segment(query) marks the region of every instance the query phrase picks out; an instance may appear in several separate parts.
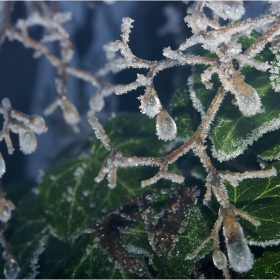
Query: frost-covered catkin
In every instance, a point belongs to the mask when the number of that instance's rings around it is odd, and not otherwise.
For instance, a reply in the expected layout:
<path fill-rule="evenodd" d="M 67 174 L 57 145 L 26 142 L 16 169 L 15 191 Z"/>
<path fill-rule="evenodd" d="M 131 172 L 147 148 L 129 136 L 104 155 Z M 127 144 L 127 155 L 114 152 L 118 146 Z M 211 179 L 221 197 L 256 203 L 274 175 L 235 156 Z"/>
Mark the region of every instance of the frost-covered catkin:
<path fill-rule="evenodd" d="M 151 118 L 155 117 L 160 111 L 161 107 L 161 104 L 157 94 L 154 88 L 150 86 L 147 86 L 145 93 L 145 94 L 137 98 L 141 101 L 141 105 L 139 106 L 141 113 L 145 114 Z"/>
<path fill-rule="evenodd" d="M 226 214 L 223 221 L 223 233 L 225 237 L 230 267 L 235 271 L 241 273 L 249 271 L 253 266 L 254 262 L 254 258 L 252 253 L 251 253 L 247 243 L 244 236 L 243 231 L 234 213 L 230 210 L 226 208 Z"/>
<path fill-rule="evenodd" d="M 170 116 L 166 110 L 162 109 L 158 115 L 157 114 L 156 127 L 157 135 L 160 140 L 165 140 L 163 141 L 171 140 L 175 138 L 177 132 L 177 128 L 176 124 L 172 118 Z"/>
<path fill-rule="evenodd" d="M 36 149 L 37 145 L 37 142 L 35 134 L 30 130 L 21 129 L 19 132 L 19 143 L 21 151 L 25 154 L 29 154 L 33 153 Z"/>

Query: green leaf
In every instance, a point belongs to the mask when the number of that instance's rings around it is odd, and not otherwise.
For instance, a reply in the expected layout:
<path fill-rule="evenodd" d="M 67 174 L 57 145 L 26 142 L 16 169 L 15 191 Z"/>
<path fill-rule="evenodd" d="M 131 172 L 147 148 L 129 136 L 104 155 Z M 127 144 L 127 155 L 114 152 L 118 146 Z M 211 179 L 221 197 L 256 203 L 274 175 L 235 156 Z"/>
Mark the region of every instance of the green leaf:
<path fill-rule="evenodd" d="M 192 197 L 193 191 L 189 195 L 189 190 L 180 188 L 174 188 L 172 189 L 162 189 L 150 191 L 132 199 L 124 204 L 120 209 L 98 220 L 93 226 L 94 234 L 83 236 L 77 243 L 76 248 L 71 258 L 65 266 L 64 271 L 60 278 L 105 278 L 109 279 L 116 278 L 145 278 L 149 277 L 166 278 L 188 278 L 194 267 L 194 264 L 208 252 L 212 247 L 212 243 L 208 242 L 197 257 L 192 260 L 185 260 L 186 255 L 192 251 L 210 232 L 209 228 L 206 223 L 198 207 L 193 205 L 194 201 Z M 187 220 L 187 225 L 183 225 L 182 233 L 178 235 L 178 241 L 176 238 L 177 234 L 172 235 L 172 228 L 176 231 L 181 227 L 182 220 Z M 170 252 L 170 245 L 172 241 L 175 237 L 175 246 Z M 173 204 L 174 215 L 167 211 Z M 174 208 L 174 201 L 178 202 L 178 209 Z M 163 235 L 167 239 L 162 242 Z M 168 227 L 171 223 L 173 228 Z M 157 247 L 157 252 L 153 249 Z M 166 215 L 162 214 L 165 210 Z M 107 261 L 109 257 L 111 261 Z"/>
<path fill-rule="evenodd" d="M 280 131 L 278 130 L 276 131 L 270 132 L 264 135 L 252 146 L 252 150 L 259 156 L 263 159 L 266 160 L 272 160 L 279 159 L 280 157 Z"/>
<path fill-rule="evenodd" d="M 192 136 L 195 132 L 200 122 L 200 117 L 196 111 L 193 107 L 186 87 L 177 90 L 174 94 L 170 105 L 171 115 L 176 123 L 177 127 L 177 137 L 184 140 Z"/>
<path fill-rule="evenodd" d="M 42 214 L 38 202 L 38 196 L 31 192 L 23 199 L 21 203 L 17 208 L 11 221 L 11 225 L 10 229 L 12 233 L 8 241 L 11 246 L 12 253 L 16 260 L 19 264 L 21 270 L 18 277 L 21 278 L 25 277 L 29 279 L 34 271 L 31 267 L 31 261 L 38 253 L 37 251 L 40 246 L 40 243 L 48 238 L 50 234 L 50 230 L 46 222 L 46 220 Z"/>
<path fill-rule="evenodd" d="M 138 278 L 138 276 L 118 268 L 115 264 L 110 261 L 109 260 L 107 255 L 99 249 L 98 243 L 94 242 L 94 235 L 84 235 L 78 242 L 76 247 L 71 256 L 68 262 L 64 267 L 63 272 L 60 276 L 60 278 L 65 279 L 74 279 L 76 278 L 81 279 L 85 278 L 90 279 L 129 279 Z"/>
<path fill-rule="evenodd" d="M 39 187 L 39 194 L 40 204 L 48 221 L 57 235 L 63 240 L 69 243 L 73 243 L 77 237 L 81 235 L 85 229 L 89 226 L 92 221 L 119 207 L 121 203 L 145 191 L 140 185 L 141 181 L 152 177 L 157 173 L 157 168 L 143 167 L 136 167 L 132 168 L 118 169 L 117 176 L 117 187 L 113 189 L 108 188 L 106 179 L 97 184 L 94 180 L 101 168 L 104 160 L 109 153 L 103 146 L 98 139 L 95 138 L 92 150 L 93 154 L 91 157 L 83 156 L 71 159 L 63 164 L 52 168 L 46 172 Z M 164 148 L 164 142 L 157 139 L 154 132 L 154 122 L 145 116 L 132 114 L 122 114 L 109 122 L 106 126 L 105 129 L 115 147 L 127 155 L 146 155 L 151 156 L 152 154 L 156 156 L 160 154 L 159 150 Z M 159 182 L 160 186 L 170 186 L 170 183 L 164 180 Z M 156 186 L 152 186 L 145 189 L 146 191 Z"/>
<path fill-rule="evenodd" d="M 280 101 L 280 93 L 275 93 L 271 86 L 270 80 L 268 72 L 262 72 L 246 65 L 241 71 L 241 74 L 245 76 L 245 82 L 249 84 L 256 89 L 261 99 L 263 111 L 251 117 L 244 117 L 236 106 L 233 105 L 234 97 L 232 94 L 228 93 L 222 104 L 212 125 L 211 138 L 213 145 L 213 154 L 219 161 L 223 161 L 231 159 L 243 153 L 246 148 L 260 138 L 264 134 L 270 131 L 277 130 L 280 126 L 280 108 L 278 105 Z M 195 67 L 195 73 L 193 77 L 193 87 L 197 98 L 206 111 L 218 90 L 219 82 L 216 75 L 214 75 L 211 82 L 213 82 L 213 89 L 207 90 L 201 81 L 200 75 L 206 67 Z M 268 47 L 264 51 L 259 54 L 256 59 L 263 61 L 270 61 L 274 58 Z M 252 35 L 247 42 L 245 38 L 239 40 L 248 46 L 258 35 Z"/>
<path fill-rule="evenodd" d="M 243 227 L 246 238 L 249 244 L 265 246 L 272 245 L 276 245 L 280 243 L 279 233 L 280 231 L 280 183 L 280 163 L 278 162 L 268 167 L 268 168 L 275 167 L 278 175 L 270 178 L 254 179 L 247 179 L 242 181 L 237 187 L 233 187 L 228 184 L 227 187 L 230 200 L 237 208 L 246 212 L 255 219 L 261 222 L 261 226 L 257 227 L 240 217 L 240 222 Z"/>
<path fill-rule="evenodd" d="M 40 258 L 40 268 L 38 269 L 40 273 L 39 275 L 41 279 L 52 279 L 59 278 L 65 264 L 73 250 L 69 245 L 61 241 L 60 240 L 53 236 L 49 236 L 47 242 L 45 251 L 43 253 Z"/>
<path fill-rule="evenodd" d="M 68 278 L 117 278 L 121 277 L 136 278 L 142 277 L 173 278 L 188 278 L 194 267 L 194 264 L 212 248 L 211 242 L 207 243 L 204 249 L 200 252 L 199 256 L 192 260 L 185 260 L 186 255 L 192 251 L 210 232 L 206 223 L 200 212 L 199 208 L 193 205 L 194 201 L 192 197 L 194 193 L 184 187 L 179 188 L 154 190 L 143 194 L 127 202 L 118 210 L 98 220 L 93 226 L 94 235 L 83 237 L 77 246 L 77 249 L 70 262 L 66 265 L 65 272 L 62 276 Z M 183 226 L 181 234 L 176 233 L 181 226 Z M 173 213 L 167 209 L 174 209 Z M 169 247 L 174 243 L 174 248 Z M 175 200 L 179 203 L 174 205 Z M 111 262 L 107 261 L 110 257 Z M 92 240 L 95 236 L 95 242 Z"/>
<path fill-rule="evenodd" d="M 279 279 L 280 273 L 280 263 L 279 246 L 277 247 L 269 248 L 265 249 L 264 254 L 264 256 L 255 260 L 254 267 L 246 274 L 246 278 L 257 279 Z"/>

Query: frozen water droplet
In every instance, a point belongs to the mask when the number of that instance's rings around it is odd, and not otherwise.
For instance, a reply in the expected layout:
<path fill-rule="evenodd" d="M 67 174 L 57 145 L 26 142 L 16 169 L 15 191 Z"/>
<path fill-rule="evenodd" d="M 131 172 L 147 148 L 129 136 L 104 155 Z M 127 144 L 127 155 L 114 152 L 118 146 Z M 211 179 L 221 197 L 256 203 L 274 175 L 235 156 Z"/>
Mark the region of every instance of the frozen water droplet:
<path fill-rule="evenodd" d="M 161 112 L 157 115 L 156 126 L 156 127 L 158 138 L 165 141 L 174 139 L 176 135 L 177 131 L 176 123 L 174 121 L 167 112 L 166 110 L 161 110 Z"/>
<path fill-rule="evenodd" d="M 10 219 L 11 215 L 11 210 L 9 206 L 8 204 L 7 206 L 6 202 L 1 208 L 2 208 L 2 210 L 0 214 L 0 221 L 5 223 Z"/>
<path fill-rule="evenodd" d="M 245 83 L 243 78 L 241 77 L 239 73 L 235 72 L 233 75 L 233 79 L 234 85 L 233 90 L 235 94 L 237 103 L 239 107 L 240 110 L 244 116 L 249 117 L 254 115 L 259 112 L 260 112 L 261 105 L 261 101 L 259 96 L 255 89 L 246 83 Z"/>
<path fill-rule="evenodd" d="M 5 172 L 5 162 L 1 153 L 0 154 L 0 179 L 2 177 Z"/>
<path fill-rule="evenodd" d="M 21 151 L 25 154 L 29 154 L 35 151 L 37 146 L 37 141 L 34 133 L 30 130 L 23 130 L 23 129 L 19 131 L 19 143 Z"/>
<path fill-rule="evenodd" d="M 227 266 L 227 259 L 225 255 L 221 250 L 215 249 L 213 252 L 212 259 L 213 257 L 213 262 L 216 267 L 221 270 L 225 269 Z"/>
<path fill-rule="evenodd" d="M 256 91 L 252 88 L 252 91 L 246 94 L 237 94 L 236 99 L 237 97 L 237 103 L 239 107 L 240 110 L 244 116 L 249 117 L 254 115 L 259 112 L 260 112 L 261 102 L 259 96 Z"/>
<path fill-rule="evenodd" d="M 234 271 L 242 273 L 246 272 L 252 268 L 254 263 L 254 258 L 252 253 L 251 253 L 247 243 L 244 236 L 243 231 L 233 212 L 227 209 L 227 213 L 224 218 L 223 225 L 223 232 L 226 240 L 226 244 L 228 255 L 230 266 Z"/>
<path fill-rule="evenodd" d="M 16 279 L 20 271 L 20 268 L 17 262 L 12 258 L 10 258 L 10 259 L 6 261 L 4 268 L 4 274 L 6 279 Z"/>
<path fill-rule="evenodd" d="M 73 125 L 77 124 L 80 120 L 80 117 L 78 112 L 75 106 L 67 99 L 63 99 L 62 102 L 62 106 L 61 106 L 63 113 L 64 118 L 67 124 Z"/>
<path fill-rule="evenodd" d="M 138 98 L 141 102 L 141 105 L 139 106 L 141 113 L 145 114 L 151 118 L 152 118 L 157 115 L 160 111 L 161 107 L 161 104 L 159 99 L 154 88 L 150 86 L 149 86 L 146 88 L 145 95 L 143 95 Z"/>

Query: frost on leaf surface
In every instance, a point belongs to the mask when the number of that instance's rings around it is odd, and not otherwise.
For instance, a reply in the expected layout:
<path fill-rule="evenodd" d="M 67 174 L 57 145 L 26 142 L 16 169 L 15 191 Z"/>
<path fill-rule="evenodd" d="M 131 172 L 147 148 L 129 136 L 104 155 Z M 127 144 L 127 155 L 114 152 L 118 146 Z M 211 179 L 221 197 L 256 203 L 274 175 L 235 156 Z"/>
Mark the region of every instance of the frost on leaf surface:
<path fill-rule="evenodd" d="M 266 168 L 270 170 L 273 166 L 277 171 L 277 175 L 270 178 L 246 179 L 239 183 L 238 187 L 233 187 L 228 184 L 226 184 L 230 201 L 234 206 L 246 212 L 250 216 L 259 221 L 261 225 L 257 227 L 252 225 L 250 222 L 239 217 L 239 222 L 243 229 L 245 237 L 249 244 L 255 245 L 268 246 L 280 244 L 279 231 L 280 233 L 280 218 L 279 214 L 280 208 L 279 209 L 280 201 L 280 187 L 279 183 L 280 179 L 280 163 L 276 163 Z"/>
<path fill-rule="evenodd" d="M 280 275 L 279 263 L 280 259 L 279 252 L 279 246 L 275 247 L 271 247 L 265 248 L 263 256 L 255 260 L 255 262 L 254 266 L 245 276 L 246 278 L 255 279 L 278 279 Z"/>
<path fill-rule="evenodd" d="M 245 77 L 244 81 L 249 94 L 236 93 L 243 91 L 238 88 L 233 89 L 243 111 L 248 113 L 252 112 L 257 114 L 250 116 L 244 116 L 240 111 L 238 106 L 235 106 L 236 100 L 231 94 L 227 94 L 217 114 L 215 119 L 211 125 L 211 138 L 213 145 L 212 149 L 214 157 L 221 161 L 229 160 L 243 153 L 246 148 L 254 143 L 263 135 L 268 132 L 277 130 L 280 126 L 280 108 L 278 105 L 280 102 L 280 94 L 274 91 L 271 86 L 268 72 L 263 72 L 255 69 L 250 66 L 244 66 L 240 73 Z M 196 98 L 199 100 L 206 111 L 218 89 L 220 83 L 215 75 L 212 75 L 213 89 L 209 90 L 205 88 L 205 86 L 201 81 L 200 75 L 206 67 L 196 66 L 193 78 L 193 88 Z M 272 56 L 271 52 L 268 48 L 255 57 L 260 61 L 271 60 Z M 256 39 L 253 35 L 247 39 L 243 37 L 240 40 L 245 47 L 248 40 L 251 44 Z M 253 88 L 256 91 L 249 91 Z M 261 108 L 259 106 L 261 99 Z M 242 83 L 242 90 L 244 83 Z"/>
<path fill-rule="evenodd" d="M 71 273 L 77 278 L 85 277 L 85 271 L 88 271 L 88 277 L 97 278 L 97 275 L 106 275 L 113 274 L 116 279 L 121 271 L 126 276 L 137 275 L 137 278 L 145 278 L 150 277 L 163 279 L 166 278 L 184 278 L 188 277 L 194 267 L 195 262 L 208 252 L 212 244 L 208 244 L 196 259 L 186 261 L 184 258 L 187 252 L 193 249 L 192 246 L 197 244 L 206 237 L 209 230 L 198 208 L 193 204 L 195 200 L 195 190 L 182 186 L 178 188 L 167 189 L 163 188 L 146 192 L 124 203 L 118 210 L 111 213 L 96 221 L 93 225 L 93 237 L 86 237 L 83 246 L 84 249 L 73 255 L 73 265 L 67 267 L 67 274 L 63 275 L 67 278 Z M 101 270 L 105 263 L 104 255 L 110 258 L 112 264 L 106 263 L 107 270 Z M 176 200 L 178 203 L 178 209 L 172 209 Z M 179 211 L 179 219 L 176 218 L 178 213 Z M 92 238 L 96 240 L 94 244 Z M 97 251 L 102 250 L 102 254 Z M 93 257 L 94 262 L 90 261 Z M 175 196 L 178 192 L 179 196 Z"/>

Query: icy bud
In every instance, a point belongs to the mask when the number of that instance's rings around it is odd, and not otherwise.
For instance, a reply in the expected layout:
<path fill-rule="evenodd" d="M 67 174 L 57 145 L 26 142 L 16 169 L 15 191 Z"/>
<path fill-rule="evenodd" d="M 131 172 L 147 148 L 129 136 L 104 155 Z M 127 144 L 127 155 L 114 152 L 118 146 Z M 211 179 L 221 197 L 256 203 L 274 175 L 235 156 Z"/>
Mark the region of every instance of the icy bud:
<path fill-rule="evenodd" d="M 243 79 L 240 75 L 239 73 L 235 72 L 232 77 L 233 77 L 233 84 L 234 84 L 233 88 L 236 98 L 236 100 L 240 110 L 244 116 L 249 117 L 254 115 L 259 112 L 260 112 L 261 106 L 261 101 L 259 96 L 255 89 L 246 83 L 245 83 Z"/>
<path fill-rule="evenodd" d="M 2 103 L 3 107 L 7 110 L 10 110 L 11 108 L 11 103 L 9 99 L 8 98 L 4 98 L 2 101 Z"/>
<path fill-rule="evenodd" d="M 64 99 L 62 99 L 62 106 L 61 106 L 63 113 L 64 118 L 67 124 L 73 125 L 77 124 L 80 120 L 80 117 L 78 112 L 75 106 L 66 98 Z"/>
<path fill-rule="evenodd" d="M 18 264 L 14 258 L 12 257 L 6 261 L 4 268 L 4 274 L 6 279 L 16 279 L 18 275 L 19 271 L 20 273 L 20 268 Z"/>
<path fill-rule="evenodd" d="M 174 121 L 170 116 L 166 110 L 162 109 L 161 109 L 160 113 L 157 115 L 156 126 L 157 135 L 160 140 L 164 140 L 165 141 L 174 139 L 176 135 L 177 131 L 176 123 Z"/>
<path fill-rule="evenodd" d="M 227 259 L 225 255 L 221 250 L 217 249 L 216 248 L 213 252 L 212 258 L 213 260 L 214 265 L 218 268 L 218 269 L 223 270 L 227 268 Z"/>
<path fill-rule="evenodd" d="M 146 89 L 145 94 L 137 98 L 141 101 L 141 105 L 139 107 L 142 114 L 145 114 L 151 118 L 155 117 L 160 111 L 160 110 L 162 107 L 159 99 L 157 94 L 155 90 L 152 86 L 147 86 Z"/>
<path fill-rule="evenodd" d="M 245 12 L 245 10 L 243 6 L 243 1 L 237 0 L 233 1 L 207 1 L 206 4 L 208 6 L 219 16 L 223 18 L 225 20 L 230 19 L 236 21 L 240 19 Z"/>
<path fill-rule="evenodd" d="M 47 127 L 45 126 L 45 122 L 43 118 L 42 117 L 37 115 L 34 115 L 30 117 L 30 127 L 35 133 L 39 134 L 43 133 L 47 131 Z"/>
<path fill-rule="evenodd" d="M 124 17 L 122 20 L 121 30 L 123 34 L 121 36 L 124 43 L 128 43 L 129 41 L 129 33 L 131 32 L 131 28 L 134 27 L 130 24 L 135 21 L 134 20 L 128 17 Z"/>
<path fill-rule="evenodd" d="M 20 150 L 25 154 L 30 154 L 36 150 L 37 146 L 37 142 L 35 134 L 30 130 L 24 129 L 20 129 L 19 134 L 19 140 Z"/>
<path fill-rule="evenodd" d="M 184 19 L 184 20 L 192 30 L 192 32 L 196 35 L 200 33 L 202 31 L 206 31 L 207 27 L 207 22 L 203 13 L 202 14 L 199 10 L 195 10 L 191 16 L 186 16 Z"/>
<path fill-rule="evenodd" d="M 239 223 L 234 213 L 230 210 L 226 208 L 226 214 L 223 221 L 223 233 L 225 237 L 230 267 L 235 271 L 241 273 L 246 272 L 252 268 L 254 263 L 254 259 L 253 255 L 250 250 L 244 236 L 242 228 Z"/>
<path fill-rule="evenodd" d="M 102 110 L 104 106 L 105 105 L 103 96 L 100 94 L 94 94 L 91 98 L 89 102 L 90 107 L 93 114 Z"/>
<path fill-rule="evenodd" d="M 1 153 L 0 154 L 0 179 L 2 177 L 5 172 L 6 167 L 5 166 L 5 162 Z"/>
<path fill-rule="evenodd" d="M 6 223 L 11 217 L 11 211 L 15 209 L 15 207 L 13 203 L 9 200 L 8 200 L 4 197 L 0 197 L 0 220 L 1 222 Z"/>

